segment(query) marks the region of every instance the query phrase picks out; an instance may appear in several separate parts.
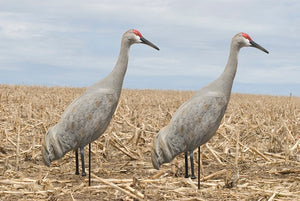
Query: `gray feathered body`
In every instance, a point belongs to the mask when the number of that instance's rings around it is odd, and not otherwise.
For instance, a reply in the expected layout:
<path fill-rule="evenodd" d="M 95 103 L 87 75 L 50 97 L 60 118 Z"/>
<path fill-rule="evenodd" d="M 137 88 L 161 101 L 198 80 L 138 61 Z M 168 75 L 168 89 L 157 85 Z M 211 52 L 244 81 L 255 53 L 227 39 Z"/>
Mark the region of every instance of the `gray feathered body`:
<path fill-rule="evenodd" d="M 113 90 L 100 88 L 96 91 L 88 92 L 88 90 L 69 105 L 63 114 L 60 120 L 56 125 L 49 129 L 45 139 L 46 146 L 49 149 L 44 149 L 44 153 L 43 153 L 46 164 L 50 164 L 50 162 L 60 158 L 73 149 L 83 147 L 101 136 L 104 132 L 109 124 L 117 106 L 119 98 L 119 94 L 115 93 Z"/>
<path fill-rule="evenodd" d="M 228 102 L 225 94 L 224 93 L 209 91 L 204 89 L 196 94 L 189 100 L 182 105 L 176 112 L 172 118 L 168 126 L 167 126 L 160 131 L 156 137 L 152 157 L 152 162 L 155 168 L 159 169 L 160 165 L 172 161 L 174 157 L 183 152 L 188 151 L 193 151 L 194 149 L 210 140 L 217 130 L 220 124 L 226 110 Z"/>

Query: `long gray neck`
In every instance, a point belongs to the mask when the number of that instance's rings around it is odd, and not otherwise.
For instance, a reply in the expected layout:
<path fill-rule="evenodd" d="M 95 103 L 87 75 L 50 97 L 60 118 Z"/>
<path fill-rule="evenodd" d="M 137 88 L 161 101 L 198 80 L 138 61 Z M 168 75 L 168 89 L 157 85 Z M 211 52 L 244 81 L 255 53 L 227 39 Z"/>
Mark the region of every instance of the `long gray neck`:
<path fill-rule="evenodd" d="M 219 88 L 220 89 L 225 93 L 228 99 L 229 99 L 233 83 L 237 69 L 238 60 L 238 56 L 240 48 L 237 44 L 233 43 L 231 43 L 229 56 L 227 64 L 224 71 L 216 81 Z"/>
<path fill-rule="evenodd" d="M 115 90 L 113 91 L 119 95 L 120 95 L 124 78 L 127 69 L 128 63 L 128 59 L 129 51 L 131 44 L 128 39 L 123 37 L 121 42 L 121 46 L 119 56 L 116 64 L 111 73 L 103 79 L 91 86 L 86 90 L 86 93 L 93 92 L 94 90 L 101 89 L 108 89 Z"/>
<path fill-rule="evenodd" d="M 107 77 L 107 79 L 108 79 L 112 88 L 116 89 L 121 90 L 125 74 L 127 69 L 129 56 L 130 43 L 126 40 L 122 39 L 121 44 L 121 46 L 119 56 L 116 64 L 112 71 Z"/>

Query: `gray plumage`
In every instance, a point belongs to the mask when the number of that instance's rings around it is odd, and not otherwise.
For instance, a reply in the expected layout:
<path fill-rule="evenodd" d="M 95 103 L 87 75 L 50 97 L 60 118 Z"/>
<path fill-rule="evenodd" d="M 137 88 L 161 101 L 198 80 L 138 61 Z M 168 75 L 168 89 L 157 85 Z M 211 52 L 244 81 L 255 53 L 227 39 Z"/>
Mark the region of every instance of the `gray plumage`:
<path fill-rule="evenodd" d="M 224 71 L 218 79 L 204 87 L 199 91 L 195 93 L 193 97 L 180 106 L 179 108 L 173 116 L 169 124 L 160 131 L 156 137 L 152 153 L 152 164 L 157 170 L 163 163 L 167 163 L 173 160 L 174 157 L 183 152 L 189 151 L 191 155 L 196 148 L 210 140 L 216 132 L 220 124 L 226 110 L 229 101 L 231 90 L 237 67 L 239 50 L 243 47 L 250 46 L 258 48 L 267 53 L 267 50 L 266 50 L 257 44 L 245 33 L 239 33 L 233 37 L 230 48 L 230 52 L 227 64 Z"/>
<path fill-rule="evenodd" d="M 135 43 L 144 43 L 158 50 L 160 49 L 147 40 L 136 30 L 128 30 L 122 37 L 120 52 L 117 62 L 113 70 L 107 77 L 91 86 L 79 97 L 72 102 L 67 108 L 61 117 L 60 121 L 47 132 L 44 143 L 43 142 L 42 153 L 44 162 L 48 167 L 52 161 L 59 159 L 71 150 L 81 148 L 92 142 L 101 136 L 104 132 L 109 124 L 117 106 L 121 92 L 123 80 L 125 75 L 128 63 L 128 54 L 131 45 Z"/>

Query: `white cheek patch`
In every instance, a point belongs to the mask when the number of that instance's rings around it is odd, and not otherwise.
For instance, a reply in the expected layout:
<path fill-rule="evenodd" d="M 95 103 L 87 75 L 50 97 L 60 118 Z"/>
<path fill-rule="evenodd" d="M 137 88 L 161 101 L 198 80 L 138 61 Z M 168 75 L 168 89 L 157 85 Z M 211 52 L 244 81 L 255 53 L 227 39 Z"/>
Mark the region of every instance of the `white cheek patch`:
<path fill-rule="evenodd" d="M 251 44 L 249 40 L 243 37 L 244 41 L 246 46 L 251 46 Z"/>
<path fill-rule="evenodd" d="M 142 42 L 139 36 L 135 35 L 134 34 L 135 40 L 136 41 L 140 43 Z"/>

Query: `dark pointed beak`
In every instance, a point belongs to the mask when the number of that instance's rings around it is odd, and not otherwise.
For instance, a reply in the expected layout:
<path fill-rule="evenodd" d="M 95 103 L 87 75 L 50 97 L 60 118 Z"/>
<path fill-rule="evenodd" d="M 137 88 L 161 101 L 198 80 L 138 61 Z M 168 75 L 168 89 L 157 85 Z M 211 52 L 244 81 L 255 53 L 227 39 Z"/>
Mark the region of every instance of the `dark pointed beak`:
<path fill-rule="evenodd" d="M 252 40 L 253 41 L 250 41 L 251 46 L 259 49 L 263 51 L 268 54 L 269 54 L 269 52 L 261 46 L 260 45 L 256 43 Z"/>
<path fill-rule="evenodd" d="M 140 39 L 144 45 L 145 44 L 146 44 L 158 50 L 160 49 L 155 45 L 143 37 L 141 37 Z"/>

